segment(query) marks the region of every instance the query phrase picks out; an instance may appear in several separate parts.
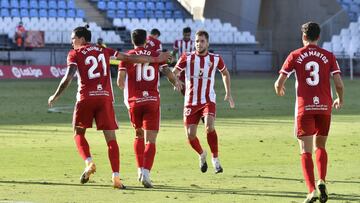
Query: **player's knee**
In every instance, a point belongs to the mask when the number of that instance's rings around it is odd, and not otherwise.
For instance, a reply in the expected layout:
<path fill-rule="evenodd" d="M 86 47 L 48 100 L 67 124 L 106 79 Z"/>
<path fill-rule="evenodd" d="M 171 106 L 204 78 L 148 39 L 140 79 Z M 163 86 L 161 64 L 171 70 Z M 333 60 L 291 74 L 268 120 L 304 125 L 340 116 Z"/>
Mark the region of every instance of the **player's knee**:
<path fill-rule="evenodd" d="M 206 133 L 210 133 L 214 131 L 215 129 L 213 125 L 209 125 L 207 126 L 206 127 Z"/>

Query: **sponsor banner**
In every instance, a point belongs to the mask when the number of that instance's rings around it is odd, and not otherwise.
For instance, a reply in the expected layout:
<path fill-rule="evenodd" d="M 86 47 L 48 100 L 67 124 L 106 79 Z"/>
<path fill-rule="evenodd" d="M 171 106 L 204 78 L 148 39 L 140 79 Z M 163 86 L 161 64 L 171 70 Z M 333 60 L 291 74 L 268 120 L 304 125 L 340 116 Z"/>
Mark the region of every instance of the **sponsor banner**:
<path fill-rule="evenodd" d="M 35 79 L 56 78 L 61 78 L 65 75 L 66 71 L 66 65 L 53 66 L 35 65 L 22 65 L 6 66 L 0 65 L 0 79 Z"/>

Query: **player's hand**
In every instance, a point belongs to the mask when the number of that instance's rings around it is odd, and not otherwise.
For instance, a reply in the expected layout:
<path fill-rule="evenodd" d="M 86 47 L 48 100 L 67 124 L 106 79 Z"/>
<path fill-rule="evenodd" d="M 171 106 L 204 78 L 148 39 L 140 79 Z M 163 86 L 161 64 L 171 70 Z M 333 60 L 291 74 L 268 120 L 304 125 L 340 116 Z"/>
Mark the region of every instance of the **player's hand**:
<path fill-rule="evenodd" d="M 51 95 L 48 100 L 48 104 L 50 108 L 51 108 L 53 104 L 54 104 L 57 99 L 55 96 L 56 95 Z"/>
<path fill-rule="evenodd" d="M 276 87 L 275 85 L 275 90 L 277 95 L 280 96 L 284 96 L 285 94 L 286 87 L 285 89 L 284 85 L 283 87 Z"/>
<path fill-rule="evenodd" d="M 230 105 L 230 108 L 235 108 L 235 103 L 231 95 L 226 94 L 224 100 L 224 101 L 228 101 Z"/>
<path fill-rule="evenodd" d="M 181 81 L 177 79 L 175 85 L 174 86 L 174 90 L 179 91 L 179 92 L 183 89 L 184 85 L 185 84 Z"/>
<path fill-rule="evenodd" d="M 339 101 L 341 100 L 338 98 L 336 99 L 335 99 L 332 106 L 336 109 L 338 109 L 342 108 L 343 104 L 343 101 Z"/>
<path fill-rule="evenodd" d="M 161 62 L 163 62 L 167 61 L 170 57 L 171 56 L 169 51 L 167 52 L 161 52 L 159 56 L 158 56 L 156 61 L 160 63 Z"/>

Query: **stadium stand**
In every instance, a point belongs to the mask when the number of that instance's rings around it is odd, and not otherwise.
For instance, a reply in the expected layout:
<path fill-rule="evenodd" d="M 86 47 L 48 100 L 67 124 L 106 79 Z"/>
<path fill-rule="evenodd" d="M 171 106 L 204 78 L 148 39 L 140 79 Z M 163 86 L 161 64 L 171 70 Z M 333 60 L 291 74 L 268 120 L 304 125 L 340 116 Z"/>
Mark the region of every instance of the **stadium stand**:
<path fill-rule="evenodd" d="M 337 0 L 337 2 L 339 2 L 344 10 L 348 13 L 350 21 L 356 22 L 358 20 L 360 11 L 360 0 Z"/>

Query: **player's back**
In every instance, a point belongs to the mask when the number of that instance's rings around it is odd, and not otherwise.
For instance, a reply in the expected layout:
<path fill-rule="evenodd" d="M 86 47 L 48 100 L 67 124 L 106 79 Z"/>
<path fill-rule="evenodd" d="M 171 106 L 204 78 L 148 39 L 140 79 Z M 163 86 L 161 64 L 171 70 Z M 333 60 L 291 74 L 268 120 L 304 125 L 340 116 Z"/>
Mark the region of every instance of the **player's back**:
<path fill-rule="evenodd" d="M 162 48 L 161 41 L 151 36 L 148 36 L 147 38 L 147 42 L 145 46 L 145 47 L 147 50 L 151 50 L 153 52 L 158 52 L 162 51 Z"/>
<path fill-rule="evenodd" d="M 94 45 L 87 44 L 78 49 L 69 51 L 68 64 L 73 63 L 77 65 L 78 71 L 78 86 L 79 84 L 77 99 L 80 100 L 86 99 L 97 98 L 113 99 L 110 71 L 109 61 L 110 57 L 116 55 L 116 51 L 108 48 L 101 47 Z"/>

